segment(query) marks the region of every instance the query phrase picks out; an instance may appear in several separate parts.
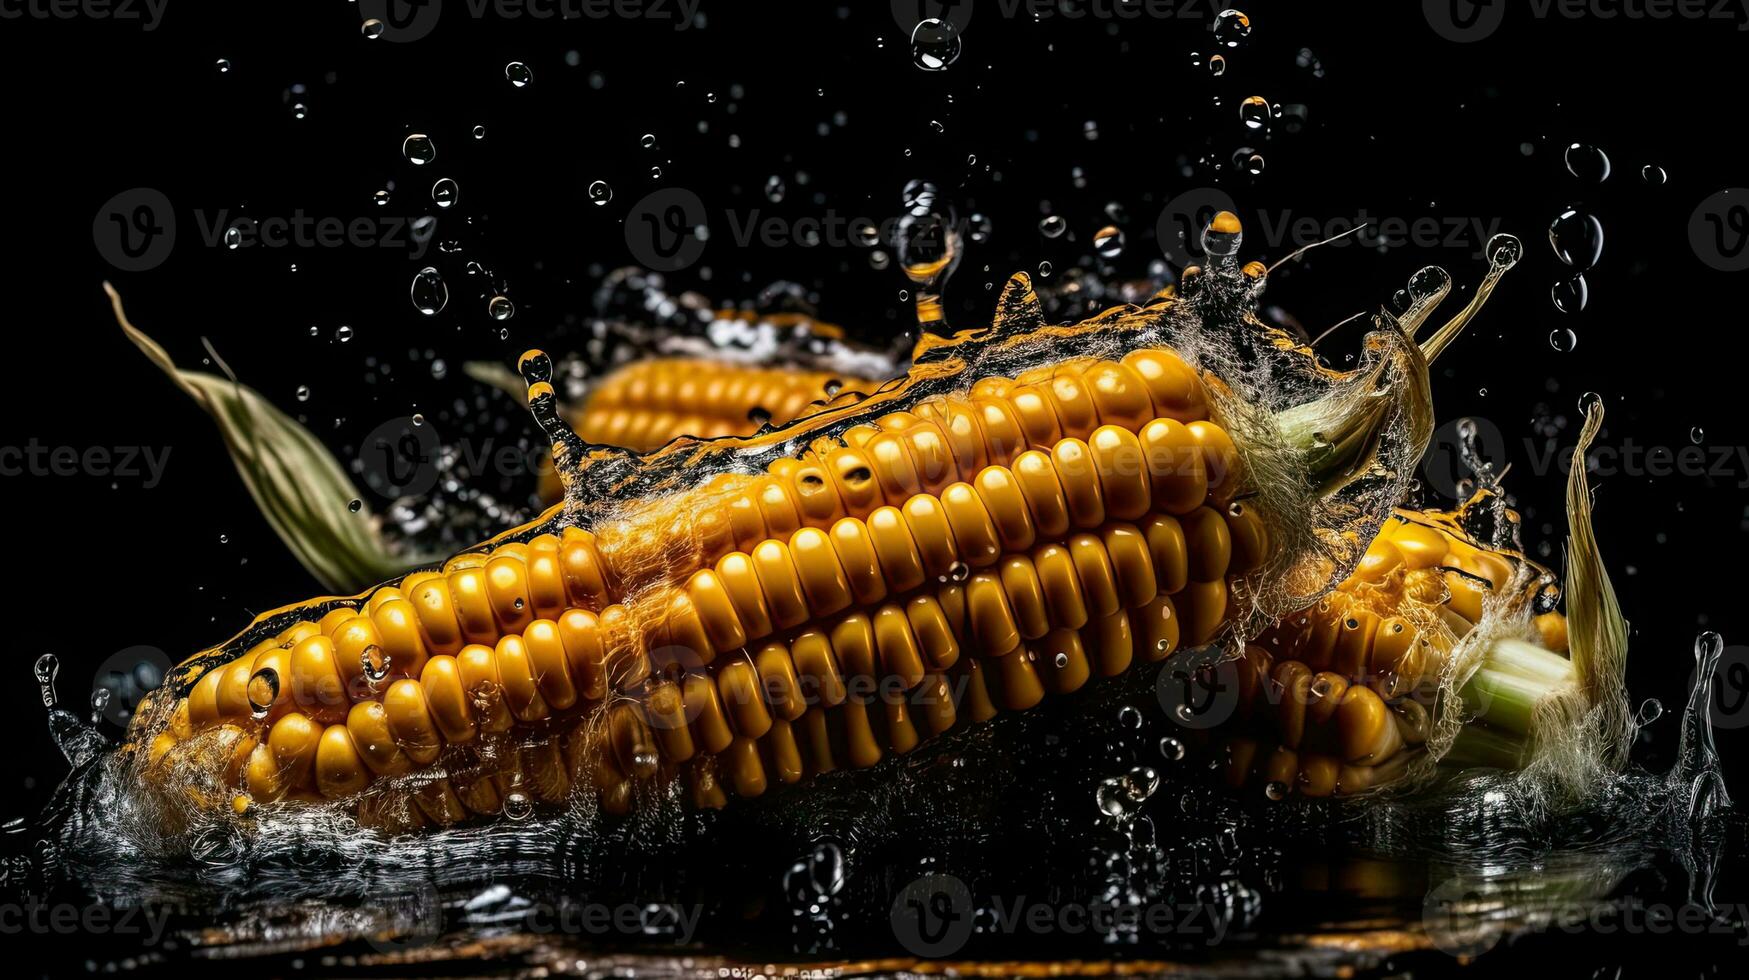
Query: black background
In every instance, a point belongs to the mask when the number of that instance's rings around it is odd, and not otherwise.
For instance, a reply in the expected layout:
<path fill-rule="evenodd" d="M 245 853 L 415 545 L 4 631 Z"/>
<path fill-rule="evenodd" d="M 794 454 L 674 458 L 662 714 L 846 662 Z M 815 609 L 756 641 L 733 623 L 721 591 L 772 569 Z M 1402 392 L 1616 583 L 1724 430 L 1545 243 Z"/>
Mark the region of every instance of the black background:
<path fill-rule="evenodd" d="M 561 340 L 604 271 L 631 262 L 621 220 L 654 188 L 690 188 L 708 205 L 713 235 L 702 263 L 672 278 L 726 302 L 748 301 L 777 279 L 807 286 L 826 317 L 883 342 L 908 323 L 899 271 L 873 269 L 863 246 L 740 246 L 719 216 L 894 216 L 906 181 L 931 179 L 961 214 L 988 214 L 993 236 L 972 248 L 949 292 L 956 323 L 978 323 L 1010 271 L 1083 261 L 1112 200 L 1130 216 L 1119 274 L 1140 275 L 1160 253 L 1153 230 L 1164 202 L 1193 187 L 1220 186 L 1250 215 L 1346 222 L 1358 216 L 1493 222 L 1525 239 L 1526 257 L 1435 379 L 1441 421 L 1482 415 L 1504 433 L 1531 550 L 1559 544 L 1561 473 L 1535 472 L 1524 444 L 1538 418 L 1567 416 L 1588 389 L 1608 398 L 1607 443 L 1684 448 L 1696 428 L 1734 458 L 1725 476 L 1617 474 L 1599 481 L 1599 534 L 1634 631 L 1633 694 L 1666 703 L 1641 755 L 1652 766 L 1669 758 L 1697 631 L 1749 643 L 1740 569 L 1749 516 L 1741 385 L 1743 275 L 1712 270 L 1690 244 L 1690 214 L 1715 191 L 1749 183 L 1736 135 L 1748 19 L 1543 18 L 1514 3 L 1492 37 L 1458 44 L 1433 31 L 1420 3 L 1251 3 L 1254 30 L 1217 79 L 1192 54 L 1214 54 L 1211 4 L 1180 4 L 1173 18 L 1006 18 L 997 3 L 977 3 L 959 60 L 946 72 L 920 71 L 886 2 L 703 2 L 704 25 L 677 32 L 672 19 L 473 19 L 453 1 L 431 37 L 403 45 L 362 37 L 354 2 L 169 3 L 159 27 L 85 18 L 0 19 L 5 142 L 1 273 L 9 284 L 1 445 L 169 448 L 162 484 L 104 474 L 0 478 L 11 537 L 2 785 L 9 815 L 33 812 L 65 769 L 49 744 L 30 671 L 41 652 L 60 656 L 62 700 L 83 700 L 94 667 L 119 649 L 148 643 L 176 660 L 233 634 L 252 614 L 319 591 L 254 511 L 210 423 L 116 329 L 99 283 L 116 282 L 134 319 L 186 366 L 200 367 L 205 336 L 241 377 L 341 449 L 389 417 L 440 410 L 470 388 L 458 365 Z M 1467 289 L 1483 271 L 1473 231 L 1457 247 L 1329 248 L 1277 276 L 1268 297 L 1315 331 L 1387 301 L 1418 267 L 1436 262 Z M 439 219 L 438 240 L 460 239 L 461 251 L 417 259 L 393 248 L 227 248 L 203 242 L 200 215 L 370 217 L 434 214 L 426 188 L 440 175 L 460 182 L 461 202 Z M 145 273 L 117 272 L 94 247 L 93 218 L 114 194 L 155 187 L 173 201 L 179 228 L 169 260 Z M 1546 241 L 1549 221 L 1571 204 L 1598 215 L 1608 236 L 1584 313 L 1563 315 L 1548 297 L 1561 270 Z M 1238 106 L 1248 95 L 1308 107 L 1303 131 L 1248 132 Z M 452 299 L 441 315 L 425 318 L 407 300 L 412 273 L 430 263 L 444 269 Z M 1561 161 L 1573 141 L 1602 147 L 1614 171 L 1601 185 L 1576 179 Z M 399 152 L 412 131 L 437 141 L 437 161 L 415 169 Z M 1301 242 L 1270 242 L 1252 225 L 1246 255 L 1273 261 Z M 1266 157 L 1261 176 L 1237 176 L 1229 159 L 1244 144 Z M 518 304 L 503 325 L 484 312 L 495 288 Z M 1727 763 L 1741 772 L 1748 740 L 1721 732 Z M 1066 218 L 1070 234 L 1049 240 L 1037 228 L 1043 213 Z M 535 81 L 519 90 L 504 78 L 508 61 L 526 62 Z M 1577 331 L 1577 349 L 1560 353 L 1547 340 L 1558 327 Z M 463 270 L 471 260 L 497 276 L 491 290 Z M 1359 340 L 1352 329 L 1330 340 L 1336 360 Z M 615 189 L 606 207 L 589 203 L 595 180 Z M 431 378 L 427 350 L 451 365 L 447 379 Z M 1662 187 L 1640 179 L 1648 162 L 1669 171 Z M 789 188 L 780 205 L 764 194 L 773 174 Z"/>

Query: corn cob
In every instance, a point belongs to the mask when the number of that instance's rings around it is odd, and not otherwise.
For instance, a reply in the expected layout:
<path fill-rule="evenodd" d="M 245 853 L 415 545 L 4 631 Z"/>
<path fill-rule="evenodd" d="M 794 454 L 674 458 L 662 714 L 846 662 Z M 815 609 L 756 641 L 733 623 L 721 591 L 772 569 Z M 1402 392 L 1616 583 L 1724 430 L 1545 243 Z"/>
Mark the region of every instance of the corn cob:
<path fill-rule="evenodd" d="M 633 466 L 665 475 L 585 530 L 556 509 L 541 522 L 352 600 L 325 600 L 267 615 L 242 639 L 190 660 L 134 726 L 148 782 L 204 766 L 247 802 L 330 799 L 359 804 L 360 817 L 399 829 L 509 810 L 516 797 L 555 802 L 586 786 L 610 812 L 629 810 L 637 785 L 679 774 L 694 804 L 709 806 L 838 767 L 867 767 L 957 723 L 1018 709 L 1211 639 L 1246 612 L 1236 597 L 1285 564 L 1239 447 L 1214 416 L 1231 393 L 1144 332 L 1179 301 L 1174 294 L 1070 328 L 1039 327 L 1027 314 L 1029 286 L 1018 276 L 1003 299 L 1008 330 L 925 343 L 910 377 L 871 396 L 841 398 L 793 429 L 753 439 L 679 442 L 643 461 L 586 446 L 558 420 L 546 355 L 524 356 L 531 406 L 563 462 L 619 487 L 639 482 Z M 964 383 L 962 349 L 991 356 L 1110 333 L 1138 335 L 1120 356 L 1082 357 Z M 1378 434 L 1318 431 L 1317 485 L 1336 488 L 1377 454 Z M 758 473 L 724 473 L 689 489 L 674 482 L 705 460 L 759 452 L 775 457 Z M 1343 755 L 1364 766 L 1388 714 L 1377 710 L 1372 728 L 1349 724 Z M 1263 269 L 1212 266 L 1210 292 L 1260 287 Z M 1237 220 L 1224 214 L 1212 229 L 1237 241 Z M 1372 409 L 1355 425 L 1377 427 Z"/>
<path fill-rule="evenodd" d="M 637 451 L 652 450 L 683 434 L 704 438 L 751 435 L 766 423 L 781 425 L 801 417 L 812 403 L 832 398 L 845 388 L 867 392 L 872 386 L 865 380 L 843 378 L 831 372 L 780 368 L 759 369 L 741 368 L 710 360 L 690 358 L 662 358 L 635 362 L 610 374 L 594 387 L 570 419 L 573 428 L 586 442 L 624 447 Z"/>

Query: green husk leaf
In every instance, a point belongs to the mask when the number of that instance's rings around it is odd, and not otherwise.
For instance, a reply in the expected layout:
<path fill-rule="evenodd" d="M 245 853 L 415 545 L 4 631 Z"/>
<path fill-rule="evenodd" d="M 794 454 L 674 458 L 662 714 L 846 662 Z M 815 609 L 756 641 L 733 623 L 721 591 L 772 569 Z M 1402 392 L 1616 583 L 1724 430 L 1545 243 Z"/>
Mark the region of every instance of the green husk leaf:
<path fill-rule="evenodd" d="M 365 499 L 333 455 L 303 426 L 273 406 L 265 397 L 234 379 L 179 368 L 162 346 L 127 320 L 119 294 L 107 281 L 104 285 L 118 322 L 127 337 L 214 420 L 243 482 L 265 518 L 292 553 L 324 588 L 346 595 L 358 593 L 420 562 L 399 553 L 382 535 L 379 521 L 366 504 L 353 513 L 349 503 Z"/>

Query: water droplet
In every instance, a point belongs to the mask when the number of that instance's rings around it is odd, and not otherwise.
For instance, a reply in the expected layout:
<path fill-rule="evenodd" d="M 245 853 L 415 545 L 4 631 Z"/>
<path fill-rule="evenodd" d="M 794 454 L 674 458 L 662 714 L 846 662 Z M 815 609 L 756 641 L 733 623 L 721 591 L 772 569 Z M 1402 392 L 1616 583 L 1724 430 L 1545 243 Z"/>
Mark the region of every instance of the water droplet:
<path fill-rule="evenodd" d="M 781 176 L 773 175 L 766 180 L 764 191 L 767 199 L 773 203 L 780 203 L 784 200 L 787 190 L 785 182 Z"/>
<path fill-rule="evenodd" d="M 1097 254 L 1106 259 L 1115 259 L 1121 255 L 1126 243 L 1124 233 L 1115 226 L 1108 225 L 1096 232 L 1094 238 L 1094 244 Z"/>
<path fill-rule="evenodd" d="M 1247 128 L 1254 130 L 1262 129 L 1267 123 L 1270 117 L 1271 110 L 1267 100 L 1260 96 L 1254 95 L 1243 100 L 1240 105 L 1240 116 L 1242 121 Z"/>
<path fill-rule="evenodd" d="M 1052 263 L 1048 261 L 1041 261 L 1038 266 L 1038 273 L 1041 278 L 1047 278 L 1054 272 L 1054 267 Z"/>
<path fill-rule="evenodd" d="M 588 194 L 591 201 L 598 206 L 604 206 L 612 200 L 613 194 L 611 186 L 604 181 L 596 180 L 588 187 Z"/>
<path fill-rule="evenodd" d="M 1551 298 L 1556 308 L 1561 312 L 1571 314 L 1581 312 L 1587 304 L 1589 296 L 1586 278 L 1581 274 L 1556 282 L 1551 289 Z"/>
<path fill-rule="evenodd" d="M 1600 258 L 1604 243 L 1604 230 L 1597 217 L 1568 207 L 1551 222 L 1548 232 L 1550 245 L 1558 259 L 1582 273 L 1593 267 Z"/>
<path fill-rule="evenodd" d="M 308 112 L 307 105 L 301 102 L 297 102 L 292 105 L 290 110 L 294 118 L 300 120 L 307 118 Z"/>
<path fill-rule="evenodd" d="M 1212 75 L 1218 77 L 1225 74 L 1227 67 L 1227 60 L 1223 55 L 1217 54 L 1209 56 L 1207 68 Z"/>
<path fill-rule="evenodd" d="M 1556 328 L 1549 334 L 1549 343 L 1554 350 L 1564 353 L 1572 351 L 1576 346 L 1578 338 L 1576 333 L 1568 328 Z"/>
<path fill-rule="evenodd" d="M 1237 48 L 1250 36 L 1252 26 L 1248 16 L 1239 10 L 1229 8 L 1218 13 L 1212 26 L 1217 43 L 1228 48 Z"/>
<path fill-rule="evenodd" d="M 296 398 L 299 402 L 304 402 L 308 400 L 312 390 L 306 385 L 300 385 L 295 392 Z"/>
<path fill-rule="evenodd" d="M 985 215 L 981 213 L 973 213 L 968 220 L 968 236 L 972 242 L 981 244 L 988 241 L 993 231 L 992 221 Z"/>
<path fill-rule="evenodd" d="M 354 335 L 354 329 L 347 325 L 341 325 L 335 330 L 334 338 L 337 342 L 346 343 L 350 341 Z"/>
<path fill-rule="evenodd" d="M 486 127 L 483 125 L 477 125 L 473 127 L 472 132 L 473 137 L 477 140 L 486 138 Z"/>
<path fill-rule="evenodd" d="M 1514 234 L 1502 233 L 1491 237 L 1484 248 L 1492 265 L 1504 270 L 1513 268 L 1522 257 L 1523 251 L 1522 243 Z"/>
<path fill-rule="evenodd" d="M 374 40 L 381 37 L 385 30 L 385 25 L 382 20 L 375 18 L 370 18 L 363 21 L 361 28 L 362 35 L 367 39 Z"/>
<path fill-rule="evenodd" d="M 349 512 L 356 514 L 361 512 L 363 508 L 363 501 L 354 497 L 348 504 Z"/>
<path fill-rule="evenodd" d="M 527 819 L 533 813 L 534 807 L 532 799 L 525 793 L 518 791 L 513 791 L 505 796 L 503 804 L 503 812 L 505 817 L 513 821 L 519 821 Z"/>
<path fill-rule="evenodd" d="M 1286 798 L 1290 788 L 1278 781 L 1271 781 L 1265 786 L 1264 791 L 1267 798 L 1273 801 L 1280 801 Z"/>
<path fill-rule="evenodd" d="M 961 55 L 962 45 L 958 26 L 949 21 L 938 18 L 926 18 L 918 23 L 911 36 L 911 51 L 913 62 L 918 68 L 928 71 L 942 71 L 952 65 Z"/>
<path fill-rule="evenodd" d="M 1450 289 L 1451 275 L 1440 266 L 1426 266 L 1411 277 L 1407 285 L 1408 296 L 1413 300 L 1423 300 Z"/>
<path fill-rule="evenodd" d="M 241 247 L 243 239 L 241 228 L 237 226 L 232 226 L 226 229 L 224 236 L 224 240 L 228 249 L 234 250 Z"/>
<path fill-rule="evenodd" d="M 1587 415 L 1593 406 L 1602 404 L 1603 400 L 1602 396 L 1598 393 L 1593 391 L 1589 391 L 1582 394 L 1578 400 L 1577 405 L 1581 415 Z"/>
<path fill-rule="evenodd" d="M 446 306 L 449 296 L 447 286 L 438 270 L 433 267 L 427 267 L 417 272 L 413 279 L 410 294 L 413 305 L 422 313 L 429 316 L 437 314 Z"/>
<path fill-rule="evenodd" d="M 403 142 L 402 151 L 403 155 L 407 160 L 415 165 L 424 165 L 433 161 L 437 155 L 437 151 L 434 141 L 427 135 L 420 133 L 416 133 L 407 136 Z"/>
<path fill-rule="evenodd" d="M 488 313 L 494 320 L 503 321 L 512 317 L 515 312 L 515 305 L 509 298 L 502 295 L 494 295 L 488 303 Z"/>
<path fill-rule="evenodd" d="M 369 644 L 360 653 L 359 657 L 361 670 L 367 681 L 373 684 L 380 682 L 387 677 L 392 667 L 392 658 L 378 644 Z"/>
<path fill-rule="evenodd" d="M 1690 429 L 1689 437 L 1692 443 L 1698 445 L 1704 441 L 1705 435 L 1703 428 L 1696 426 Z"/>
<path fill-rule="evenodd" d="M 216 70 L 221 73 L 229 73 L 232 68 L 232 63 L 227 59 L 223 58 L 219 58 L 215 63 Z"/>
<path fill-rule="evenodd" d="M 280 680 L 278 672 L 270 667 L 264 667 L 254 672 L 246 686 L 246 695 L 250 704 L 252 716 L 257 720 L 264 719 L 280 695 Z"/>
<path fill-rule="evenodd" d="M 506 79 L 516 88 L 523 88 L 530 84 L 533 78 L 532 70 L 524 63 L 517 61 L 512 61 L 505 66 L 504 73 Z"/>
<path fill-rule="evenodd" d="M 1139 729 L 1145 723 L 1141 711 L 1132 705 L 1124 705 L 1118 712 L 1118 718 L 1119 724 L 1126 728 L 1133 729 Z"/>
<path fill-rule="evenodd" d="M 1242 148 L 1234 154 L 1234 163 L 1242 172 L 1254 176 L 1262 174 L 1266 165 L 1266 161 L 1262 155 L 1251 151 L 1247 148 Z"/>
<path fill-rule="evenodd" d="M 1667 182 L 1667 172 L 1661 167 L 1650 163 L 1641 168 L 1641 177 L 1644 182 L 1653 186 L 1660 186 Z"/>
<path fill-rule="evenodd" d="M 456 203 L 459 198 L 459 186 L 455 180 L 445 177 L 437 180 L 432 186 L 431 195 L 433 202 L 440 208 L 447 208 Z"/>
<path fill-rule="evenodd" d="M 1065 219 L 1057 215 L 1047 215 L 1039 221 L 1039 230 L 1045 237 L 1053 239 L 1060 237 L 1066 231 L 1067 225 Z"/>
<path fill-rule="evenodd" d="M 1582 180 L 1592 183 L 1601 183 L 1609 178 L 1611 171 L 1611 165 L 1607 156 L 1601 149 L 1581 143 L 1572 143 L 1567 148 L 1564 155 L 1565 164 L 1570 173 Z"/>
<path fill-rule="evenodd" d="M 1664 711 L 1662 703 L 1658 699 L 1652 698 L 1643 702 L 1638 711 L 1638 725 L 1648 725 L 1660 718 Z"/>
<path fill-rule="evenodd" d="M 1184 757 L 1186 751 L 1183 743 L 1175 738 L 1168 736 L 1162 738 L 1159 743 L 1160 754 L 1169 761 L 1181 761 Z"/>

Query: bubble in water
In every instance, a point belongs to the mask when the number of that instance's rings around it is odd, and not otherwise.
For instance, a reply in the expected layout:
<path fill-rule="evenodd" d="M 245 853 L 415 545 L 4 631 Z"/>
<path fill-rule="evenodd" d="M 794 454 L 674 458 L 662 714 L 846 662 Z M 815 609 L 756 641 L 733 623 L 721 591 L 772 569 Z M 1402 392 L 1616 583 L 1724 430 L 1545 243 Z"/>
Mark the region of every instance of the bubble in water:
<path fill-rule="evenodd" d="M 354 329 L 347 325 L 342 325 L 335 330 L 334 338 L 337 342 L 346 343 L 350 341 L 354 335 Z"/>
<path fill-rule="evenodd" d="M 228 249 L 234 250 L 241 247 L 243 239 L 241 227 L 236 226 L 232 226 L 226 229 L 224 236 L 224 240 Z"/>
<path fill-rule="evenodd" d="M 1094 244 L 1097 254 L 1106 259 L 1115 259 L 1121 255 L 1126 243 L 1124 233 L 1115 226 L 1108 225 L 1096 232 L 1094 238 Z"/>
<path fill-rule="evenodd" d="M 767 199 L 773 203 L 781 203 L 785 198 L 787 191 L 786 183 L 781 176 L 773 175 L 767 179 L 764 190 Z"/>
<path fill-rule="evenodd" d="M 258 720 L 265 718 L 279 697 L 281 684 L 278 671 L 270 667 L 264 667 L 254 672 L 246 686 L 246 695 L 250 705 L 252 716 Z"/>
<path fill-rule="evenodd" d="M 1054 272 L 1054 267 L 1052 263 L 1048 261 L 1041 261 L 1038 266 L 1038 275 L 1042 278 L 1047 278 Z"/>
<path fill-rule="evenodd" d="M 435 315 L 445 308 L 449 297 L 447 285 L 438 270 L 433 267 L 427 267 L 417 272 L 413 279 L 410 294 L 413 305 L 422 313 L 429 316 Z"/>
<path fill-rule="evenodd" d="M 1485 247 L 1490 263 L 1502 270 L 1508 270 L 1515 266 L 1522 257 L 1523 251 L 1522 243 L 1514 234 L 1502 233 L 1491 237 Z"/>
<path fill-rule="evenodd" d="M 361 499 L 354 498 L 348 502 L 348 509 L 350 513 L 356 514 L 361 512 L 363 508 L 363 503 Z"/>
<path fill-rule="evenodd" d="M 1273 801 L 1281 801 L 1287 797 L 1289 788 L 1284 784 L 1278 781 L 1271 781 L 1264 787 L 1264 792 L 1267 798 Z"/>
<path fill-rule="evenodd" d="M 926 18 L 918 23 L 911 36 L 911 51 L 913 62 L 918 68 L 928 71 L 942 71 L 952 65 L 960 57 L 962 45 L 957 24 L 938 18 Z"/>
<path fill-rule="evenodd" d="M 1266 125 L 1270 117 L 1270 107 L 1266 99 L 1254 95 L 1243 100 L 1240 105 L 1240 117 L 1246 127 L 1253 130 L 1261 129 Z"/>
<path fill-rule="evenodd" d="M 1244 173 L 1254 176 L 1262 174 L 1266 165 L 1266 161 L 1262 155 L 1252 151 L 1248 148 L 1242 148 L 1234 154 L 1235 165 Z"/>
<path fill-rule="evenodd" d="M 1237 48 L 1250 36 L 1252 26 L 1248 16 L 1241 11 L 1229 8 L 1218 13 L 1212 26 L 1217 43 L 1228 48 Z"/>
<path fill-rule="evenodd" d="M 486 127 L 483 125 L 477 125 L 473 127 L 472 132 L 473 137 L 478 140 L 483 139 L 486 135 Z"/>
<path fill-rule="evenodd" d="M 1586 307 L 1589 297 L 1588 284 L 1584 276 L 1580 274 L 1556 282 L 1551 289 L 1551 301 L 1560 312 L 1571 314 L 1581 312 Z"/>
<path fill-rule="evenodd" d="M 1638 725 L 1648 725 L 1660 718 L 1664 711 L 1662 703 L 1658 699 L 1652 698 L 1643 702 L 1638 711 Z"/>
<path fill-rule="evenodd" d="M 1407 291 L 1410 298 L 1414 300 L 1426 299 L 1450 288 L 1451 280 L 1450 274 L 1440 266 L 1427 266 L 1415 273 L 1410 279 L 1407 285 Z"/>
<path fill-rule="evenodd" d="M 972 242 L 981 244 L 988 241 L 993 231 L 992 221 L 985 215 L 981 213 L 974 213 L 969 217 L 967 233 Z"/>
<path fill-rule="evenodd" d="M 1123 727 L 1131 729 L 1138 729 L 1145 723 L 1141 711 L 1132 705 L 1124 705 L 1118 712 L 1118 721 Z"/>
<path fill-rule="evenodd" d="M 373 40 L 382 37 L 386 26 L 382 20 L 375 18 L 368 18 L 361 24 L 361 33 L 365 38 Z"/>
<path fill-rule="evenodd" d="M 1048 215 L 1041 219 L 1038 226 L 1041 234 L 1048 238 L 1054 239 L 1059 237 L 1066 231 L 1067 223 L 1060 215 Z"/>
<path fill-rule="evenodd" d="M 440 208 L 447 208 L 453 205 L 459 198 L 459 185 L 453 179 L 446 177 L 437 180 L 432 186 L 431 195 L 433 202 Z"/>
<path fill-rule="evenodd" d="M 427 134 L 415 133 L 404 138 L 402 149 L 403 156 L 414 165 L 424 165 L 432 162 L 438 153 L 433 141 Z"/>
<path fill-rule="evenodd" d="M 1584 415 L 1588 414 L 1594 405 L 1600 405 L 1603 401 L 1602 396 L 1598 393 L 1593 391 L 1589 391 L 1582 394 L 1577 403 L 1580 414 Z"/>
<path fill-rule="evenodd" d="M 513 821 L 519 821 L 527 819 L 534 812 L 534 805 L 532 799 L 525 793 L 518 791 L 514 791 L 504 796 L 503 811 L 505 817 Z"/>
<path fill-rule="evenodd" d="M 391 195 L 389 191 L 385 189 L 380 189 L 373 194 L 373 201 L 377 206 L 382 207 L 388 205 L 391 201 Z"/>
<path fill-rule="evenodd" d="M 299 402 L 304 402 L 308 400 L 312 390 L 306 385 L 300 385 L 297 389 L 295 394 L 296 398 Z"/>
<path fill-rule="evenodd" d="M 657 139 L 655 135 L 647 133 L 640 138 L 640 146 L 645 149 L 654 149 L 657 145 Z"/>
<path fill-rule="evenodd" d="M 1650 185 L 1657 186 L 1663 185 L 1667 180 L 1667 172 L 1661 167 L 1650 163 L 1641 168 L 1641 177 L 1644 182 Z"/>
<path fill-rule="evenodd" d="M 1550 245 L 1558 259 L 1580 272 L 1591 269 L 1600 258 L 1604 242 L 1604 229 L 1596 217 L 1573 208 L 1565 209 L 1552 221 L 1548 231 Z"/>
<path fill-rule="evenodd" d="M 219 58 L 214 64 L 219 73 L 227 73 L 231 71 L 232 67 L 232 63 L 227 59 L 223 58 Z"/>
<path fill-rule="evenodd" d="M 1689 437 L 1692 443 L 1698 445 L 1704 441 L 1705 435 L 1703 428 L 1696 426 L 1690 429 Z"/>
<path fill-rule="evenodd" d="M 508 297 L 501 295 L 495 295 L 488 301 L 488 313 L 494 320 L 503 321 L 512 317 L 515 312 L 515 305 Z"/>
<path fill-rule="evenodd" d="M 1227 68 L 1227 62 L 1225 56 L 1218 54 L 1209 56 L 1207 67 L 1212 75 L 1218 77 L 1224 75 Z"/>
<path fill-rule="evenodd" d="M 1160 754 L 1169 761 L 1181 761 L 1184 757 L 1186 752 L 1184 744 L 1176 738 L 1168 736 L 1162 738 L 1159 743 Z"/>
<path fill-rule="evenodd" d="M 590 199 L 596 206 L 604 206 L 612 200 L 613 194 L 612 188 L 605 181 L 597 180 L 588 187 L 588 194 Z"/>
<path fill-rule="evenodd" d="M 392 668 L 392 657 L 377 644 L 369 644 L 360 653 L 359 658 L 361 671 L 367 680 L 373 684 L 385 680 Z"/>
<path fill-rule="evenodd" d="M 964 582 L 971 576 L 970 567 L 964 562 L 955 561 L 950 567 L 948 578 L 955 582 Z"/>
<path fill-rule="evenodd" d="M 290 110 L 294 118 L 300 120 L 307 118 L 308 112 L 307 105 L 301 102 L 297 102 L 292 105 Z"/>
<path fill-rule="evenodd" d="M 519 61 L 512 61 L 505 66 L 504 73 L 506 79 L 516 88 L 522 88 L 530 84 L 533 78 L 532 71 L 526 64 Z"/>
<path fill-rule="evenodd" d="M 1549 343 L 1554 350 L 1564 353 L 1573 351 L 1577 344 L 1577 334 L 1569 328 L 1556 328 L 1549 334 Z"/>
<path fill-rule="evenodd" d="M 1565 164 L 1570 173 L 1582 180 L 1592 183 L 1601 183 L 1610 176 L 1611 166 L 1607 155 L 1600 149 L 1586 144 L 1572 143 L 1567 148 L 1564 155 Z"/>

